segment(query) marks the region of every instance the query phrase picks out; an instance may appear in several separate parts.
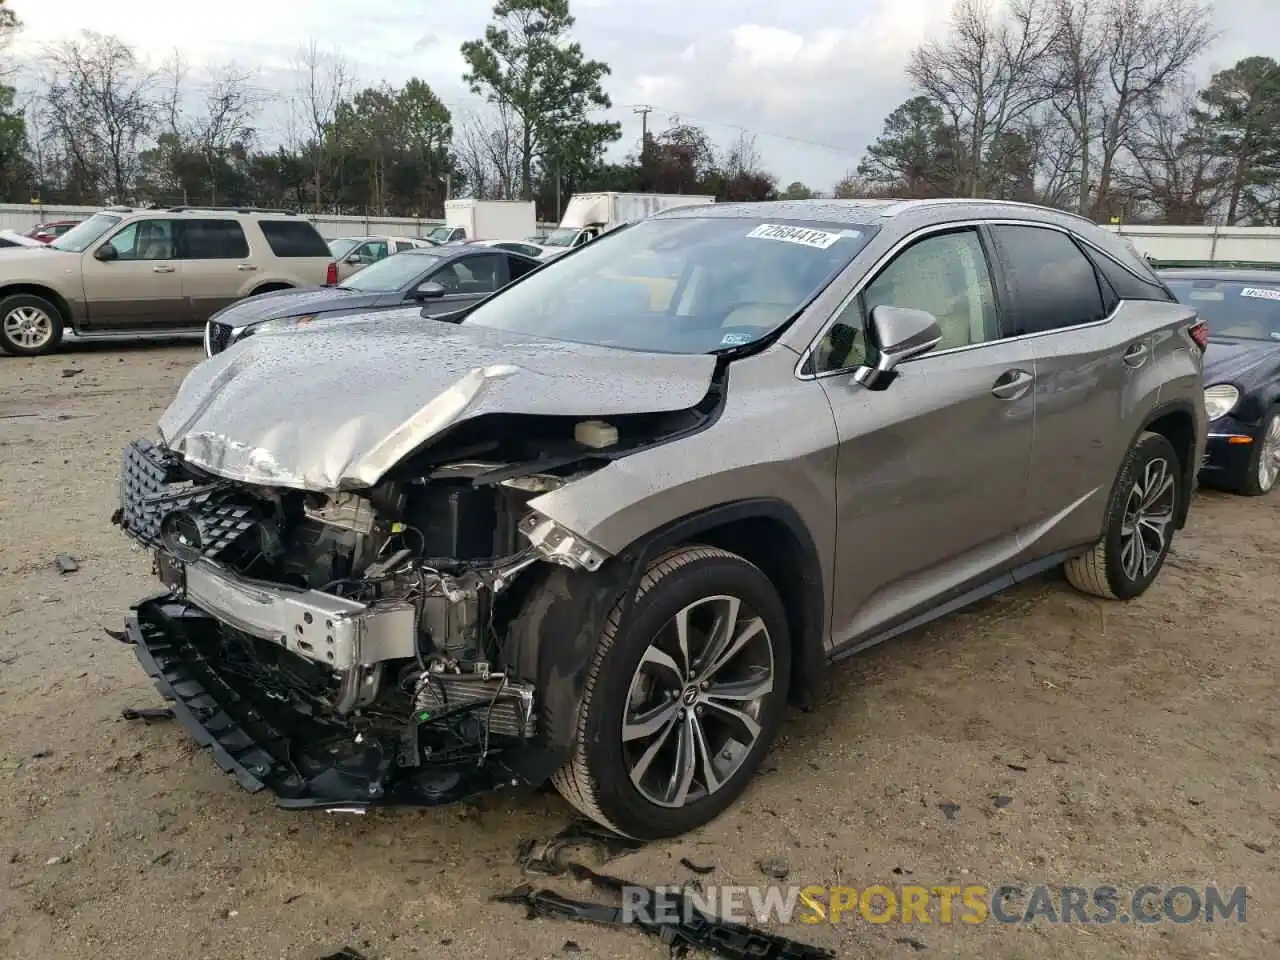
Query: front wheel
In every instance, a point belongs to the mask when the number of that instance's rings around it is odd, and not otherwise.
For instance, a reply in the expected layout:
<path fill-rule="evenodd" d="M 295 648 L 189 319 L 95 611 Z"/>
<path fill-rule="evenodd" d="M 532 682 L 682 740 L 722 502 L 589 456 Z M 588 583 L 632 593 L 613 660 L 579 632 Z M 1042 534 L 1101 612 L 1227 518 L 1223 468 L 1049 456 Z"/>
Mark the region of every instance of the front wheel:
<path fill-rule="evenodd" d="M 1248 496 L 1261 496 L 1270 492 L 1275 486 L 1280 475 L 1280 410 L 1273 410 L 1264 419 L 1247 466 L 1246 472 L 1239 485 L 1239 492 Z"/>
<path fill-rule="evenodd" d="M 1169 552 L 1180 498 L 1183 473 L 1177 453 L 1166 437 L 1145 431 L 1131 447 L 1123 463 L 1108 506 L 1102 538 L 1090 552 L 1067 561 L 1064 567 L 1068 581 L 1082 592 L 1109 599 L 1130 600 L 1144 593 L 1155 579 Z"/>
<path fill-rule="evenodd" d="M 45 299 L 29 294 L 16 294 L 0 299 L 0 349 L 14 356 L 35 356 L 54 352 L 60 345 L 64 330 L 64 321 L 57 308 Z"/>
<path fill-rule="evenodd" d="M 757 567 L 737 555 L 711 547 L 689 546 L 668 553 L 651 564 L 625 617 L 621 601 L 608 618 L 586 682 L 572 759 L 552 777 L 557 790 L 582 813 L 624 836 L 647 841 L 679 835 L 707 823 L 738 799 L 759 765 L 782 720 L 790 676 L 791 655 L 786 616 L 775 588 Z"/>

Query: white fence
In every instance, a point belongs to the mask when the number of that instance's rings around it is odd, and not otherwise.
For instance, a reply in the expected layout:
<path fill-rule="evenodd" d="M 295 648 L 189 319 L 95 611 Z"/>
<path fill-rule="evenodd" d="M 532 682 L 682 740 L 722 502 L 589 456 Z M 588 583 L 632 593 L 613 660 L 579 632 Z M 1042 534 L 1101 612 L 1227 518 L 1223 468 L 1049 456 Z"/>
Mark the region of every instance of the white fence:
<path fill-rule="evenodd" d="M 327 238 L 380 235 L 401 236 L 423 236 L 432 228 L 443 224 L 444 220 L 385 217 L 365 217 L 303 214 L 304 218 L 314 223 L 321 234 Z M 60 220 L 76 220 L 83 219 L 99 211 L 101 207 L 19 204 L 0 204 L 0 230 L 7 229 L 24 233 L 39 223 Z M 539 224 L 544 228 L 550 228 L 555 224 Z"/>
<path fill-rule="evenodd" d="M 1280 227 L 1180 227 L 1158 226 L 1110 226 L 1107 228 L 1126 236 L 1142 252 L 1159 261 L 1234 261 L 1280 263 Z"/>

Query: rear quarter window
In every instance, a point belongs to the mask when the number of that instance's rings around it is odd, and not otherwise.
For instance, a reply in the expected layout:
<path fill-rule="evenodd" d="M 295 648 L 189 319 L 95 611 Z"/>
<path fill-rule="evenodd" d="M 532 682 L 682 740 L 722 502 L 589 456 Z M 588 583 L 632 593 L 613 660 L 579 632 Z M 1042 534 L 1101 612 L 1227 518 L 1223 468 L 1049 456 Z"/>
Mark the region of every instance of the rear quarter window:
<path fill-rule="evenodd" d="M 1139 276 L 1087 243 L 1082 243 L 1082 247 L 1106 282 L 1120 299 L 1168 302 L 1177 302 L 1173 294 L 1153 273 L 1149 278 Z"/>
<path fill-rule="evenodd" d="M 326 243 L 312 224 L 304 220 L 260 220 L 259 225 L 263 234 L 274 255 L 283 258 L 318 258 L 331 259 L 333 255 Z"/>

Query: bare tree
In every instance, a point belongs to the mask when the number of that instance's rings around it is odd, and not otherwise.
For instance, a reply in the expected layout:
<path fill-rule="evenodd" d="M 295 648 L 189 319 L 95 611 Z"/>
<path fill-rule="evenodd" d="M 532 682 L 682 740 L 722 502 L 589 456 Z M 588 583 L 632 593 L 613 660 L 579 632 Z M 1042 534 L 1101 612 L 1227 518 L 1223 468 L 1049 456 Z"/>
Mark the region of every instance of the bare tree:
<path fill-rule="evenodd" d="M 1164 223 L 1200 225 L 1209 221 L 1213 211 L 1223 205 L 1230 191 L 1231 174 L 1229 158 L 1220 157 L 1193 122 L 1194 91 L 1182 88 L 1145 111 L 1133 131 L 1130 148 L 1134 169 L 1119 176 L 1128 192 L 1138 201 L 1151 208 L 1152 214 Z"/>
<path fill-rule="evenodd" d="M 263 98 L 251 85 L 251 74 L 231 63 L 213 70 L 204 92 L 204 111 L 189 127 L 189 139 L 208 169 L 210 189 L 210 203 L 215 203 L 219 171 L 236 145 L 248 146 L 255 134 L 254 123 Z"/>
<path fill-rule="evenodd" d="M 139 148 L 153 128 L 156 119 L 155 74 L 118 38 L 85 31 L 78 40 L 67 41 L 48 50 L 46 57 L 48 76 L 44 98 L 46 123 L 57 138 L 82 189 L 122 201 L 131 197 L 139 164 Z"/>
<path fill-rule="evenodd" d="M 1054 0 L 1054 42 L 1050 56 L 1044 57 L 1042 75 L 1053 92 L 1053 103 L 1074 134 L 1079 165 L 1079 211 L 1098 218 L 1106 212 L 1119 165 L 1145 113 L 1156 108 L 1166 91 L 1179 85 L 1190 65 L 1212 41 L 1210 8 L 1199 0 Z"/>
<path fill-rule="evenodd" d="M 1011 0 L 1004 9 L 992 7 L 987 0 L 959 0 L 953 11 L 949 35 L 944 40 L 927 43 L 914 51 L 908 65 L 908 75 L 918 90 L 939 108 L 954 129 L 968 169 L 963 183 L 969 196 L 981 196 L 987 185 L 987 160 L 993 145 L 1027 119 L 1050 96 L 1040 75 L 1041 61 L 1054 44 L 1054 23 L 1046 0 Z"/>
<path fill-rule="evenodd" d="M 501 103 L 496 103 L 482 112 L 476 111 L 463 115 L 455 125 L 454 155 L 474 197 L 484 199 L 518 199 L 521 195 L 522 146 L 519 119 L 511 108 Z"/>
<path fill-rule="evenodd" d="M 296 105 L 301 114 L 301 122 L 312 142 L 314 175 L 315 209 L 319 213 L 322 208 L 321 189 L 329 158 L 326 153 L 326 136 L 333 124 L 339 105 L 350 98 L 355 86 L 354 72 L 346 58 L 338 51 L 323 51 L 313 39 L 298 51 L 295 60 L 295 70 L 297 74 Z"/>

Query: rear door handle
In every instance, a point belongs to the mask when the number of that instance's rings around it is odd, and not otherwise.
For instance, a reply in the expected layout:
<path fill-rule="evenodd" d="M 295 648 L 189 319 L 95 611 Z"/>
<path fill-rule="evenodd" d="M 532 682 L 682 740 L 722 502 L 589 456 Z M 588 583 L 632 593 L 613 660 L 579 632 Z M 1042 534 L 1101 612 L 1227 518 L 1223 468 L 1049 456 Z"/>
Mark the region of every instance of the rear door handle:
<path fill-rule="evenodd" d="M 237 270 L 244 272 L 253 271 L 257 269 L 256 265 L 248 264 L 241 264 L 237 266 Z"/>
<path fill-rule="evenodd" d="M 1143 365 L 1147 360 L 1150 354 L 1150 345 L 1145 341 L 1140 341 L 1133 344 L 1127 349 L 1123 355 L 1124 362 L 1131 367 L 1137 368 Z"/>
<path fill-rule="evenodd" d="M 999 399 L 1006 400 L 1012 400 L 1017 399 L 1026 394 L 1032 385 L 1034 378 L 1032 374 L 1024 370 L 1014 369 L 1006 372 L 997 379 L 991 390 L 992 395 Z"/>
<path fill-rule="evenodd" d="M 174 273 L 176 268 L 170 265 L 157 265 L 152 268 L 154 273 L 161 274 L 169 274 Z"/>

